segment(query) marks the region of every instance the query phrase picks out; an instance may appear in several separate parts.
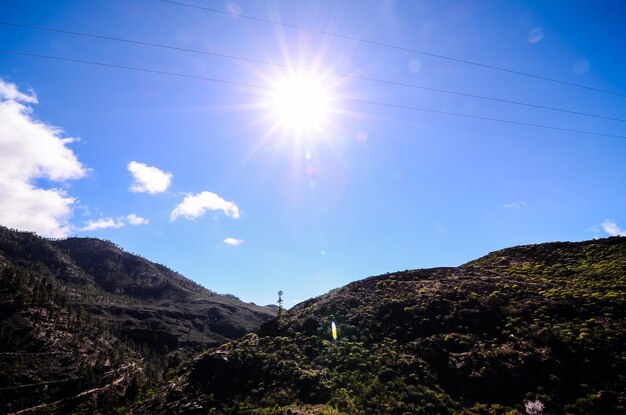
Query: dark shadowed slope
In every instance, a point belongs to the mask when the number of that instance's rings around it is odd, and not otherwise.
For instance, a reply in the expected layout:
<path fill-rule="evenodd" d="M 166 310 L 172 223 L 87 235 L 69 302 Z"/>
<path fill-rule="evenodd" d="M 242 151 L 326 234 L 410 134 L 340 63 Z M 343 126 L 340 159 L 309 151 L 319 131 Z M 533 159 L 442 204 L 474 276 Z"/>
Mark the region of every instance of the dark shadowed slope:
<path fill-rule="evenodd" d="M 275 312 L 268 308 L 245 303 L 230 295 L 219 295 L 197 284 L 164 266 L 125 252 L 111 243 L 96 239 L 71 238 L 54 242 L 55 246 L 82 270 L 88 274 L 89 282 L 98 290 L 120 299 L 122 304 L 113 303 L 111 307 L 103 307 L 106 317 L 111 320 L 118 321 L 120 314 L 124 315 L 124 330 L 138 330 L 152 329 L 167 332 L 176 336 L 180 342 L 188 343 L 201 342 L 211 344 L 221 343 L 225 340 L 235 338 L 258 328 L 261 323 L 274 316 Z M 94 311 L 98 312 L 101 305 L 96 303 Z"/>
<path fill-rule="evenodd" d="M 460 267 L 399 272 L 358 281 L 292 308 L 283 318 L 265 323 L 260 331 L 202 354 L 139 412 L 145 413 L 280 414 L 525 414 L 525 402 L 539 400 L 545 407 L 544 414 L 626 414 L 626 238 L 617 237 L 577 243 L 554 243 L 517 247 L 498 251 Z M 339 328 L 339 341 L 330 340 L 330 321 L 336 321 Z"/>
<path fill-rule="evenodd" d="M 197 284 L 164 266 L 126 252 L 112 243 L 92 238 L 71 238 L 63 240 L 48 240 L 29 233 L 17 232 L 0 227 L 0 261 L 20 266 L 32 273 L 51 278 L 60 284 L 63 290 L 69 294 L 74 304 L 82 306 L 87 312 L 111 324 L 115 324 L 130 337 L 142 342 L 144 338 L 164 338 L 161 346 L 182 344 L 215 345 L 232 338 L 238 337 L 259 327 L 261 323 L 275 314 L 271 309 L 243 302 L 231 296 L 217 294 Z"/>
<path fill-rule="evenodd" d="M 29 233 L 14 231 L 0 226 L 0 409 L 0 413 L 62 400 L 59 404 L 36 409 L 42 413 L 59 411 L 61 407 L 94 408 L 112 408 L 132 401 L 144 389 L 161 381 L 163 376 L 191 354 L 255 330 L 264 322 L 275 315 L 274 310 L 245 303 L 232 296 L 219 295 L 206 289 L 165 267 L 124 251 L 112 243 L 96 239 L 74 238 L 63 240 L 48 240 Z M 70 398 L 92 389 L 99 399 L 93 402 L 91 394 Z M 126 387 L 133 384 L 134 392 L 125 399 Z"/>

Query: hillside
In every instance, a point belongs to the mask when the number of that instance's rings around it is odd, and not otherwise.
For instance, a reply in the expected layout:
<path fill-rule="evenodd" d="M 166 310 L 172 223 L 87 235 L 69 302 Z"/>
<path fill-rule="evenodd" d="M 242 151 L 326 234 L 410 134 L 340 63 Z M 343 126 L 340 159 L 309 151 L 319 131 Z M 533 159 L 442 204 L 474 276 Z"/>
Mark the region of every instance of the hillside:
<path fill-rule="evenodd" d="M 264 324 L 259 331 L 201 354 L 150 401 L 136 407 L 136 413 L 201 414 L 510 414 L 626 414 L 626 237 L 613 238 L 575 243 L 551 243 L 511 248 L 498 251 L 459 267 L 406 271 L 364 279 L 295 306 L 279 319 Z M 340 331 L 337 342 L 330 339 L 330 322 L 335 320 Z"/>
<path fill-rule="evenodd" d="M 48 240 L 29 233 L 0 228 L 0 374 L 0 414 L 42 403 L 63 400 L 60 404 L 40 409 L 54 413 L 61 406 L 83 408 L 112 408 L 133 400 L 141 391 L 161 381 L 167 373 L 193 354 L 210 346 L 215 346 L 259 328 L 260 324 L 275 315 L 275 310 L 243 302 L 230 295 L 219 295 L 196 284 L 168 268 L 127 252 L 109 242 L 88 238 L 73 238 L 62 240 Z M 92 389 L 99 389 L 94 392 L 74 399 L 66 399 Z M 135 384 L 133 394 L 127 394 L 127 386 Z M 90 401 L 94 394 L 99 396 L 98 401 Z"/>

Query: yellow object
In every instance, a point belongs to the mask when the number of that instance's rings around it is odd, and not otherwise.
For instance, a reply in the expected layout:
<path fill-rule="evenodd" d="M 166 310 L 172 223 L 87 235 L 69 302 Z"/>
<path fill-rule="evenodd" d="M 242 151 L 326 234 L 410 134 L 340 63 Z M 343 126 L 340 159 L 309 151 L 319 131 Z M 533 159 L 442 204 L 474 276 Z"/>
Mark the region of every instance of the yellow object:
<path fill-rule="evenodd" d="M 331 322 L 331 328 L 332 336 L 333 340 L 337 340 L 337 331 L 336 324 L 333 320 L 333 322 Z"/>

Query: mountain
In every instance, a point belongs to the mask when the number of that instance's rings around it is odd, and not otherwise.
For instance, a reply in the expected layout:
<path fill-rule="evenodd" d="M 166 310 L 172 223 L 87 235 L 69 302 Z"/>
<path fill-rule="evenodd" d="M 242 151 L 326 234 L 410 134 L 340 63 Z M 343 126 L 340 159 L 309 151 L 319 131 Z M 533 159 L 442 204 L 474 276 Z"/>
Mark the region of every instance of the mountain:
<path fill-rule="evenodd" d="M 164 266 L 126 252 L 113 243 L 92 238 L 46 239 L 33 234 L 0 227 L 0 409 L 0 413 L 14 411 L 44 403 L 59 402 L 52 405 L 44 405 L 38 410 L 44 413 L 93 410 L 102 412 L 130 401 L 163 379 L 167 373 L 196 352 L 256 330 L 264 322 L 277 314 L 273 309 L 243 302 L 231 295 L 219 295 L 197 284 Z"/>
<path fill-rule="evenodd" d="M 139 414 L 395 414 L 399 415 L 418 414 L 626 414 L 626 237 L 612 238 L 574 243 L 551 243 L 516 247 L 498 251 L 459 267 L 404 271 L 366 278 L 297 305 L 281 316 L 264 324 L 259 331 L 200 354 L 149 400 L 132 408 Z M 336 322 L 339 333 L 336 342 L 330 337 L 330 322 Z"/>

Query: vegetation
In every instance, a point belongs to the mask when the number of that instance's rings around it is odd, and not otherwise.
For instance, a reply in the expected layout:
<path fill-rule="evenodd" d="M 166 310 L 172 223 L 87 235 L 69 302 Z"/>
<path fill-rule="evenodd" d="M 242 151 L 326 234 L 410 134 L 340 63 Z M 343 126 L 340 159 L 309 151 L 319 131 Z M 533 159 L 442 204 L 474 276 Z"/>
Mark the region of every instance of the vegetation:
<path fill-rule="evenodd" d="M 236 299 L 215 294 L 163 266 L 125 252 L 111 243 L 91 238 L 72 238 L 65 240 L 48 240 L 29 233 L 0 228 L 0 413 L 9 413 L 28 408 L 30 413 L 111 413 L 118 409 L 125 414 L 125 407 L 148 396 L 153 388 L 168 380 L 189 357 L 210 345 L 217 345 L 259 327 L 260 323 L 274 315 L 273 310 L 244 303 Z"/>
<path fill-rule="evenodd" d="M 149 402 L 134 408 L 139 413 L 281 414 L 581 414 L 626 414 L 626 238 L 617 237 L 579 243 L 557 243 L 518 247 L 499 251 L 460 267 L 400 272 L 362 280 L 301 304 L 262 326 L 260 331 L 203 353 Z M 330 341 L 330 321 L 336 321 L 340 330 L 338 342 Z"/>
<path fill-rule="evenodd" d="M 95 239 L 50 240 L 0 227 L 0 407 L 7 414 L 28 408 L 28 413 L 246 414 L 267 415 L 448 414 L 469 415 L 626 414 L 626 238 L 619 237 L 576 243 L 556 243 L 506 248 L 459 267 L 407 271 L 367 278 L 304 302 L 261 325 L 259 331 L 237 338 L 276 314 L 278 310 L 245 304 L 233 296 L 220 296 L 197 285 L 165 267 L 127 253 L 112 244 Z M 336 322 L 340 334 L 335 342 L 330 335 L 331 322 Z"/>

